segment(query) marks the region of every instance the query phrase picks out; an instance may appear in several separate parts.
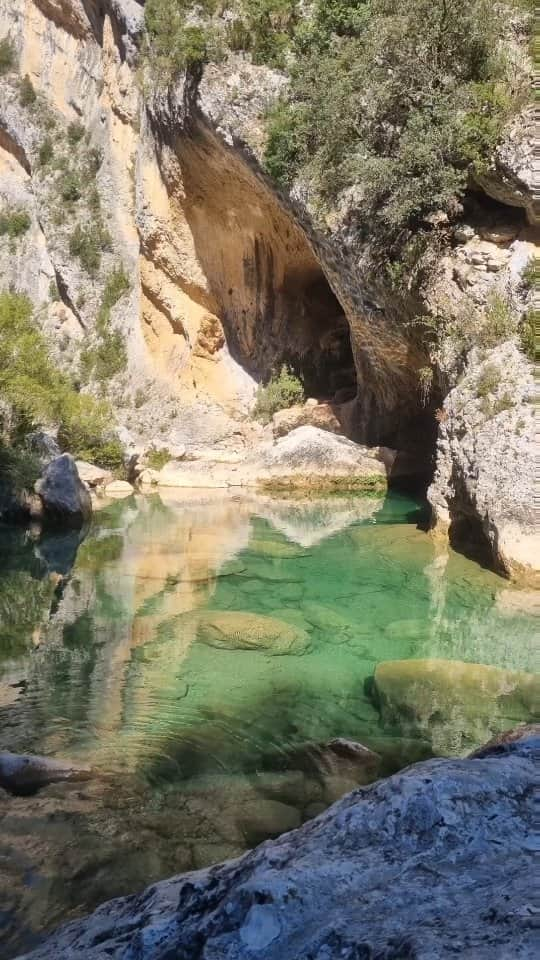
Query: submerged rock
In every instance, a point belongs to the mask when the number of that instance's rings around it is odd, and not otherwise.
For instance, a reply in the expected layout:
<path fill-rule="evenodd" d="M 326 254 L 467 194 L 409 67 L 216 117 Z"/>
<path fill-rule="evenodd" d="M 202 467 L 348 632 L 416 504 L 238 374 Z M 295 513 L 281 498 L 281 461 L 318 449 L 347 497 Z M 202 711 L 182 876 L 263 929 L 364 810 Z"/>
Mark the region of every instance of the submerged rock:
<path fill-rule="evenodd" d="M 210 957 L 214 960 L 248 960 L 251 956 L 274 960 L 354 960 L 371 957 L 447 960 L 450 955 L 479 960 L 534 957 L 535 945 L 531 876 L 533 868 L 533 785 L 537 775 L 529 736 L 511 743 L 507 754 L 484 759 L 436 760 L 420 763 L 370 787 L 356 790 L 310 823 L 235 860 L 152 885 L 145 893 L 104 903 L 91 917 L 70 923 L 26 957 L 35 960 L 128 960 L 164 960 L 174 957 Z M 538 736 L 531 745 L 540 747 Z"/>
<path fill-rule="evenodd" d="M 327 806 L 358 786 L 373 782 L 380 770 L 382 757 L 362 744 L 345 738 L 337 738 L 324 743 L 309 743 L 291 752 L 290 757 L 291 765 L 304 772 L 306 776 L 320 786 L 319 799 Z"/>
<path fill-rule="evenodd" d="M 89 492 L 79 477 L 75 461 L 71 455 L 65 453 L 51 462 L 46 469 L 43 477 L 36 485 L 36 490 L 41 500 L 43 507 L 43 519 L 47 522 L 72 526 L 81 526 L 90 518 L 92 511 L 92 506 Z"/>
<path fill-rule="evenodd" d="M 20 755 L 2 751 L 0 755 L 0 786 L 9 792 L 18 795 L 31 795 L 48 784 L 70 780 L 83 781 L 91 778 L 92 772 L 90 767 L 77 766 L 67 762 L 35 755 Z"/>
<path fill-rule="evenodd" d="M 398 726 L 404 736 L 420 736 L 431 742 L 434 752 L 444 755 L 465 752 L 484 742 L 495 734 L 522 721 L 530 721 L 538 710 L 540 698 L 540 681 L 533 674 L 499 669 L 489 665 L 439 659 L 389 661 L 378 665 L 375 671 L 374 694 L 378 702 L 384 724 Z"/>
<path fill-rule="evenodd" d="M 303 653 L 309 645 L 309 636 L 304 630 L 292 624 L 275 618 L 242 611 L 207 611 L 197 617 L 197 640 L 218 649 L 235 650 L 260 650 L 272 655 L 296 654 Z"/>

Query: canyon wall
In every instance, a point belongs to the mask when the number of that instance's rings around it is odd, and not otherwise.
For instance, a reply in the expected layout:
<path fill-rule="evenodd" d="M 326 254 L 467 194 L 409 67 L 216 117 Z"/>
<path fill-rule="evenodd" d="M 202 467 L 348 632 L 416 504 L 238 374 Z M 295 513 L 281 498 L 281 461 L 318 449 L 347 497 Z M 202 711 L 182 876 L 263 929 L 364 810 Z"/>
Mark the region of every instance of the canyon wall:
<path fill-rule="evenodd" d="M 472 186 L 459 228 L 448 226 L 439 255 L 421 289 L 398 293 L 374 266 L 371 248 L 351 231 L 345 206 L 323 224 L 298 190 L 284 196 L 262 171 L 266 109 L 288 82 L 283 75 L 235 53 L 164 92 L 155 90 L 139 60 L 144 8 L 134 0 L 0 0 L 0 38 L 8 36 L 16 52 L 15 64 L 0 77 L 0 207 L 27 211 L 31 226 L 20 238 L 0 237 L 1 284 L 28 293 L 57 362 L 78 378 L 91 357 L 106 354 L 109 372 L 100 380 L 91 362 L 85 389 L 109 393 L 125 445 L 133 450 L 157 440 L 186 445 L 190 454 L 206 448 L 246 449 L 262 440 L 263 429 L 249 417 L 257 384 L 285 361 L 302 376 L 310 395 L 337 403 L 345 431 L 357 441 L 389 445 L 407 451 L 425 477 L 437 442 L 437 465 L 430 495 L 437 530 L 456 534 L 468 525 L 482 531 L 499 568 L 510 575 L 529 575 L 533 493 L 531 365 L 517 346 L 514 330 L 494 344 L 482 334 L 482 315 L 497 291 L 523 312 L 527 296 L 521 276 L 536 249 L 534 192 L 530 174 L 531 134 L 525 122 L 515 125 L 487 174 Z M 447 319 L 448 330 L 433 364 L 426 328 L 415 323 L 418 316 Z M 128 282 L 103 319 L 112 275 L 121 268 Z M 28 75 L 36 100 L 24 103 L 20 80 Z M 432 381 L 427 389 L 421 374 L 432 366 Z"/>

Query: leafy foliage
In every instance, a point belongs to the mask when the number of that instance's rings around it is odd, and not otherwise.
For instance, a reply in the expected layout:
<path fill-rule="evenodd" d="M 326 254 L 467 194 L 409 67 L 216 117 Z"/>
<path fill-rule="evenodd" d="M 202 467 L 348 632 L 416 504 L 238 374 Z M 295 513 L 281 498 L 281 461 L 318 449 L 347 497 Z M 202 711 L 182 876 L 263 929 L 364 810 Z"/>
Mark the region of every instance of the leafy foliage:
<path fill-rule="evenodd" d="M 287 56 L 299 17 L 300 5 L 296 0 L 244 0 L 239 6 L 238 15 L 229 22 L 226 29 L 226 37 L 228 45 L 231 49 L 250 51 L 254 64 L 266 64 L 274 67 L 285 68 Z"/>
<path fill-rule="evenodd" d="M 494 363 L 489 363 L 484 366 L 477 379 L 476 386 L 476 390 L 478 398 L 485 398 L 495 392 L 501 381 L 502 375 L 500 368 Z"/>
<path fill-rule="evenodd" d="M 202 22 L 198 23 L 189 19 L 189 15 L 195 5 L 186 0 L 147 0 L 145 7 L 145 21 L 152 71 L 157 78 L 168 81 L 173 78 L 181 71 L 207 59 L 208 45 L 211 38 L 208 28 Z M 202 14 L 208 14 L 214 11 L 216 4 L 215 0 L 202 0 L 198 7 Z"/>
<path fill-rule="evenodd" d="M 47 166 L 53 159 L 54 155 L 54 148 L 52 140 L 50 136 L 46 136 L 39 148 L 39 162 L 41 167 Z"/>
<path fill-rule="evenodd" d="M 17 445 L 38 424 L 59 425 L 59 442 L 72 453 L 108 466 L 113 459 L 116 464 L 121 456 L 121 449 L 111 430 L 111 412 L 108 404 L 77 392 L 68 377 L 57 370 L 48 354 L 45 339 L 33 320 L 31 305 L 27 298 L 17 293 L 0 293 L 0 405 L 3 415 L 0 421 L 1 432 L 5 443 Z"/>
<path fill-rule="evenodd" d="M 279 373 L 271 378 L 268 384 L 259 386 L 256 397 L 255 407 L 253 412 L 255 417 L 265 423 L 269 422 L 274 414 L 278 411 L 304 401 L 305 397 L 304 390 L 301 382 L 287 366 L 283 365 Z"/>
<path fill-rule="evenodd" d="M 85 378 L 94 377 L 98 382 L 105 383 L 126 368 L 127 356 L 124 338 L 120 330 L 111 330 L 110 325 L 110 313 L 115 304 L 129 291 L 130 281 L 124 269 L 121 265 L 110 273 L 106 283 L 101 304 L 96 321 L 97 341 L 94 345 L 86 347 L 81 356 L 82 371 Z"/>
<path fill-rule="evenodd" d="M 0 41 L 0 76 L 10 72 L 15 67 L 16 59 L 15 49 L 11 40 L 7 37 L 3 37 Z"/>
<path fill-rule="evenodd" d="M 80 223 L 75 226 L 69 242 L 69 249 L 72 256 L 77 256 L 86 272 L 91 276 L 95 276 L 101 267 L 101 252 L 111 248 L 111 239 L 109 233 L 103 226 L 100 219 L 87 226 L 83 227 Z"/>
<path fill-rule="evenodd" d="M 37 96 L 28 73 L 21 79 L 19 90 L 19 98 L 20 102 L 23 107 L 30 107 L 36 102 Z"/>
<path fill-rule="evenodd" d="M 317 0 L 313 18 L 297 32 L 290 99 L 272 110 L 266 158 L 267 170 L 288 185 L 300 174 L 324 203 L 331 205 L 347 191 L 352 216 L 359 230 L 376 230 L 386 238 L 394 238 L 404 229 L 417 227 L 432 210 L 454 213 L 472 168 L 481 169 L 496 145 L 504 122 L 516 107 L 521 91 L 498 42 L 504 28 L 504 4 L 494 8 L 490 0 L 332 0 Z"/>
<path fill-rule="evenodd" d="M 61 184 L 61 198 L 67 203 L 73 203 L 80 199 L 82 195 L 82 185 L 80 175 L 75 171 L 69 171 L 62 177 Z"/>
<path fill-rule="evenodd" d="M 75 147 L 82 139 L 85 133 L 85 129 L 83 125 L 78 122 L 72 122 L 68 125 L 67 132 L 67 136 L 68 142 L 71 147 Z"/>
<path fill-rule="evenodd" d="M 517 317 L 508 302 L 500 294 L 495 294 L 491 298 L 484 313 L 482 322 L 476 338 L 477 345 L 487 348 L 491 348 L 502 342 L 515 336 L 517 328 Z"/>
<path fill-rule="evenodd" d="M 0 236 L 7 236 L 14 240 L 27 232 L 31 225 L 31 220 L 29 215 L 26 211 L 17 209 L 10 209 L 0 212 Z"/>
<path fill-rule="evenodd" d="M 520 330 L 520 345 L 523 352 L 528 359 L 533 362 L 538 361 L 540 354 L 540 311 L 533 308 L 526 313 L 522 320 Z"/>
<path fill-rule="evenodd" d="M 161 449 L 151 448 L 146 454 L 145 458 L 150 468 L 156 470 L 161 470 L 173 458 L 169 450 L 165 448 Z"/>

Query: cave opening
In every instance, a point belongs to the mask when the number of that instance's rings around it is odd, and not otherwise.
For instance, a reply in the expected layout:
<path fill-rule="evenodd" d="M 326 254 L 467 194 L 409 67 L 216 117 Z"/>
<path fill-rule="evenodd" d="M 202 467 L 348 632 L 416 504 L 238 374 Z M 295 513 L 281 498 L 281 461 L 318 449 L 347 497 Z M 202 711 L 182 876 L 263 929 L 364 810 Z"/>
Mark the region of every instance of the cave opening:
<path fill-rule="evenodd" d="M 284 289 L 285 308 L 279 337 L 280 353 L 272 367 L 284 363 L 290 367 L 303 383 L 306 396 L 325 402 L 340 404 L 355 398 L 357 390 L 356 371 L 352 349 L 349 324 L 342 307 L 330 287 L 323 273 L 300 280 L 297 276 L 292 287 Z M 273 371 L 265 370 L 266 376 Z"/>

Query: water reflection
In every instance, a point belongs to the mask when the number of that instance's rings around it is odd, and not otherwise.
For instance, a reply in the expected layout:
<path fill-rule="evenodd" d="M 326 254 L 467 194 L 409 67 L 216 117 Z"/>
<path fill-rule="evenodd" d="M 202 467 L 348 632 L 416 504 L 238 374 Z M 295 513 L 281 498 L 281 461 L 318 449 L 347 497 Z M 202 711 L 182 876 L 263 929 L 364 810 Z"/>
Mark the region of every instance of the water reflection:
<path fill-rule="evenodd" d="M 495 732 L 531 716 L 534 698 L 508 700 L 500 693 L 517 682 L 510 671 L 533 671 L 536 657 L 533 611 L 521 592 L 432 540 L 418 528 L 419 504 L 397 495 L 382 501 L 354 497 L 288 501 L 174 492 L 112 504 L 96 515 L 85 542 L 31 541 L 8 531 L 0 533 L 0 748 L 49 754 L 92 765 L 96 777 L 87 785 L 55 785 L 31 799 L 2 798 L 0 810 L 6 876 L 0 876 L 13 955 L 48 925 L 173 872 L 235 855 L 250 845 L 298 824 L 354 785 L 436 752 L 464 753 Z M 484 698 L 479 723 L 468 663 L 492 664 L 500 670 Z M 328 751 L 328 741 L 337 738 L 360 740 L 378 756 L 374 762 Z M 456 669 L 436 668 L 445 694 L 440 705 L 432 704 L 433 674 L 419 668 L 426 658 L 465 662 Z M 413 681 L 399 666 L 378 690 L 377 667 L 387 661 L 419 662 Z M 246 628 L 252 639 L 251 650 L 241 643 Z"/>

